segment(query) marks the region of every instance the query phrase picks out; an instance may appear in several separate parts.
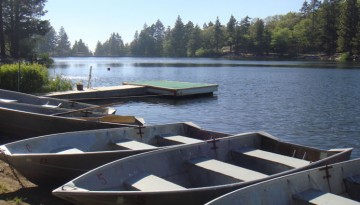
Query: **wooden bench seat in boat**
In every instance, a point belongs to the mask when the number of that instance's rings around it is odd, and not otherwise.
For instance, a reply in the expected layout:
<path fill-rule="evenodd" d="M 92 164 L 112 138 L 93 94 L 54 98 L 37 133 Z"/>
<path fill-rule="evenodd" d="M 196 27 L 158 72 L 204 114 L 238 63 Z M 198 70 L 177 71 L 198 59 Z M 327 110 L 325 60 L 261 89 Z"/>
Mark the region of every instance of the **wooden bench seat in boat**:
<path fill-rule="evenodd" d="M 0 102 L 10 103 L 13 102 L 17 102 L 17 100 L 9 99 L 4 99 L 0 98 Z"/>
<path fill-rule="evenodd" d="M 188 163 L 194 167 L 193 171 L 197 170 L 195 169 L 206 171 L 206 175 L 207 177 L 211 177 L 213 181 L 217 180 L 220 183 L 226 181 L 250 181 L 264 178 L 268 177 L 268 175 L 255 171 L 231 164 L 214 159 L 207 158 L 203 157 L 204 158 L 198 158 L 188 161 Z"/>
<path fill-rule="evenodd" d="M 71 149 L 67 149 L 60 151 L 56 152 L 59 154 L 73 154 L 78 153 L 82 153 L 84 152 L 76 148 L 69 148 Z"/>
<path fill-rule="evenodd" d="M 360 202 L 355 201 L 341 196 L 330 193 L 323 192 L 319 190 L 314 189 L 310 189 L 293 196 L 294 199 L 301 204 L 322 205 L 340 205 L 344 204 L 349 205 L 360 205 Z"/>
<path fill-rule="evenodd" d="M 168 144 L 174 145 L 185 144 L 191 144 L 200 142 L 204 142 L 201 140 L 192 138 L 184 136 L 178 135 L 175 135 L 171 136 L 159 136 L 160 139 L 164 142 Z"/>
<path fill-rule="evenodd" d="M 150 174 L 142 174 L 131 178 L 126 181 L 125 180 L 125 185 L 128 189 L 132 190 L 145 191 L 166 191 L 179 190 L 183 190 L 187 189 L 179 185 L 166 180 L 157 176 Z"/>
<path fill-rule="evenodd" d="M 167 136 L 163 137 L 164 139 L 169 140 L 175 142 L 179 144 L 190 144 L 195 143 L 202 142 L 204 141 L 188 137 L 177 135 L 175 136 Z"/>
<path fill-rule="evenodd" d="M 232 152 L 239 153 L 244 155 L 248 157 L 255 158 L 257 159 L 284 165 L 293 168 L 298 168 L 303 167 L 310 164 L 310 162 L 305 160 L 291 157 L 275 153 L 253 148 L 239 148 L 241 149 L 232 150 Z"/>
<path fill-rule="evenodd" d="M 129 140 L 131 141 L 127 141 L 116 143 L 116 145 L 124 149 L 133 150 L 140 150 L 149 149 L 153 149 L 157 148 L 157 147 L 147 144 L 133 140 Z"/>

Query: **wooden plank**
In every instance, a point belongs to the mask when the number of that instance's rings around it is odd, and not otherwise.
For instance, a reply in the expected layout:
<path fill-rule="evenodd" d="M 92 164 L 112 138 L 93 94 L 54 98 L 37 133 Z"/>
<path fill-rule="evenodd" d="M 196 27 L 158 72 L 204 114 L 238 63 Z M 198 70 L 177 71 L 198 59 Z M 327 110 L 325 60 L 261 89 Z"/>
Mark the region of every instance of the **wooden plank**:
<path fill-rule="evenodd" d="M 164 179 L 151 174 L 147 175 L 142 175 L 134 177 L 126 181 L 125 183 L 128 188 L 133 190 L 144 191 L 166 191 L 181 190 L 185 190 L 186 188 L 171 182 Z"/>
<path fill-rule="evenodd" d="M 160 138 L 164 138 L 162 139 L 167 140 L 176 144 L 190 144 L 202 142 L 204 141 L 188 137 L 177 135 L 173 136 L 165 136 Z"/>
<path fill-rule="evenodd" d="M 147 144 L 133 140 L 132 141 L 128 141 L 116 143 L 116 145 L 122 148 L 124 148 L 130 150 L 141 150 L 152 149 L 156 149 L 157 147 Z"/>
<path fill-rule="evenodd" d="M 310 164 L 310 162 L 305 160 L 300 159 L 287 156 L 270 152 L 265 151 L 263 150 L 251 148 L 243 148 L 239 149 L 233 150 L 233 152 L 237 152 L 248 156 L 276 163 L 286 165 L 293 168 L 298 168 L 306 166 Z"/>
<path fill-rule="evenodd" d="M 264 178 L 268 177 L 268 175 L 248 169 L 238 166 L 237 166 L 217 160 L 213 159 L 203 158 L 200 158 L 189 161 L 189 162 L 197 167 L 210 171 L 214 172 L 231 177 L 237 179 L 241 181 L 250 181 Z"/>
<path fill-rule="evenodd" d="M 360 205 L 360 202 L 354 201 L 350 199 L 337 195 L 330 193 L 323 192 L 319 190 L 314 189 L 310 189 L 295 195 L 294 196 L 295 199 L 305 203 L 307 204 L 318 205 L 340 205 L 344 204 L 349 205 Z"/>

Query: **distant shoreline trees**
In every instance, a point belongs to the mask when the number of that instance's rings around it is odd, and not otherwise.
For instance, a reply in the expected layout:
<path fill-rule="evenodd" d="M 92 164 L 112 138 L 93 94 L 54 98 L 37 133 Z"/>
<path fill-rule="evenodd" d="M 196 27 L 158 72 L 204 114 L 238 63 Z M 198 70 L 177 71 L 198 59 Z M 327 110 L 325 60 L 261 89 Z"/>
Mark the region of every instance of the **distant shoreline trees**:
<path fill-rule="evenodd" d="M 246 17 L 238 21 L 232 14 L 227 24 L 223 25 L 218 18 L 213 22 L 206 23 L 201 27 L 190 21 L 185 24 L 179 15 L 172 27 L 165 28 L 160 20 L 149 26 L 145 24 L 141 31 L 136 31 L 132 42 L 125 45 L 119 33 L 112 33 L 104 43 L 98 42 L 93 55 L 85 43 L 80 39 L 71 48 L 65 30 L 61 28 L 58 35 L 54 35 L 54 30 L 50 29 L 41 44 L 49 44 L 38 46 L 38 53 L 46 52 L 53 56 L 129 56 L 152 57 L 217 57 L 226 55 L 230 56 L 257 57 L 268 57 L 285 58 L 298 57 L 305 54 L 330 57 L 342 53 L 348 60 L 360 55 L 360 4 L 357 0 L 305 0 L 300 12 L 291 12 L 285 15 L 276 15 L 263 19 Z M 53 50 L 39 49 L 45 47 Z"/>

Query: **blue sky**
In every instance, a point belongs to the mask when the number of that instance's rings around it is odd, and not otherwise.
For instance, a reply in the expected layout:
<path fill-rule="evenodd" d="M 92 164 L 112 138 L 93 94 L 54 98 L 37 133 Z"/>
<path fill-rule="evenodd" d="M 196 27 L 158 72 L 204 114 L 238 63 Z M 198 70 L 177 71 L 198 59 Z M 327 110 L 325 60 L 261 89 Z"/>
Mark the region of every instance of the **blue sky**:
<path fill-rule="evenodd" d="M 42 18 L 49 20 L 57 32 L 63 25 L 72 45 L 77 40 L 81 39 L 88 45 L 91 50 L 94 50 L 98 40 L 103 42 L 109 38 L 111 33 L 115 32 L 120 34 L 125 43 L 132 41 L 136 30 L 141 31 L 144 24 L 150 25 L 154 23 L 159 19 L 163 23 L 165 27 L 169 26 L 173 27 L 178 14 L 185 24 L 190 21 L 201 26 L 210 21 L 214 22 L 218 16 L 221 23 L 225 26 L 232 14 L 238 21 L 247 16 L 254 18 L 264 18 L 279 14 L 285 14 L 291 11 L 298 12 L 303 4 L 304 0 L 228 0 L 221 1 L 209 0 L 49 0 L 46 4 L 45 9 L 49 12 Z"/>

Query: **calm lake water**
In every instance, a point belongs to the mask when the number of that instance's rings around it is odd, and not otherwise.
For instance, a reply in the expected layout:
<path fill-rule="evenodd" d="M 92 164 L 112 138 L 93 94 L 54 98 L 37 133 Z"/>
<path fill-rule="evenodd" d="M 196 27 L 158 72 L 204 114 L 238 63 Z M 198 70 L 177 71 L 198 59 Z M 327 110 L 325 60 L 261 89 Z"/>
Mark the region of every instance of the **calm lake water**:
<path fill-rule="evenodd" d="M 354 147 L 352 158 L 360 157 L 360 69 L 360 65 L 293 61 L 250 61 L 207 59 L 151 58 L 56 58 L 54 67 L 49 70 L 51 75 L 60 74 L 76 82 L 81 81 L 86 85 L 89 74 L 90 66 L 92 66 L 92 79 L 91 83 L 92 87 L 118 85 L 125 81 L 166 80 L 219 84 L 219 89 L 213 97 L 179 100 L 152 99 L 134 100 L 127 100 L 116 105 L 117 113 L 121 115 L 132 115 L 143 117 L 148 124 L 159 124 L 189 121 L 193 122 L 204 128 L 233 134 L 254 131 L 265 131 L 286 141 L 326 149 L 335 148 Z"/>

